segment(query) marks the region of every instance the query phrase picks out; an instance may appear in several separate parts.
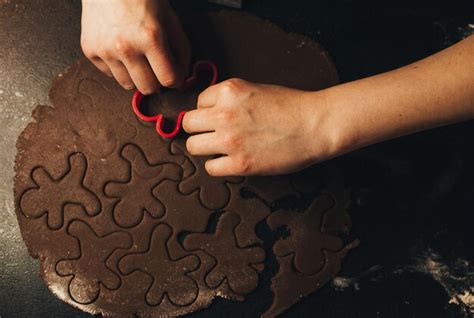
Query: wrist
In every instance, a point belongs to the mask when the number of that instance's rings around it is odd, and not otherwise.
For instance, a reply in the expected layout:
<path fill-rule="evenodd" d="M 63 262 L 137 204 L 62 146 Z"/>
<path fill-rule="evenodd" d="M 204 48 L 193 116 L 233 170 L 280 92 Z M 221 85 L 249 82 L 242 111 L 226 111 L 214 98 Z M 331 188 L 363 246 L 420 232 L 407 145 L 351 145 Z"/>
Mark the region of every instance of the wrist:
<path fill-rule="evenodd" d="M 333 89 L 329 88 L 324 90 L 308 93 L 309 107 L 310 113 L 306 115 L 310 123 L 310 138 L 308 142 L 311 146 L 310 152 L 315 163 L 334 158 L 349 152 L 355 149 L 357 144 L 356 134 L 354 134 L 355 123 L 351 123 L 352 119 L 345 114 L 342 108 L 343 102 L 339 100 Z"/>

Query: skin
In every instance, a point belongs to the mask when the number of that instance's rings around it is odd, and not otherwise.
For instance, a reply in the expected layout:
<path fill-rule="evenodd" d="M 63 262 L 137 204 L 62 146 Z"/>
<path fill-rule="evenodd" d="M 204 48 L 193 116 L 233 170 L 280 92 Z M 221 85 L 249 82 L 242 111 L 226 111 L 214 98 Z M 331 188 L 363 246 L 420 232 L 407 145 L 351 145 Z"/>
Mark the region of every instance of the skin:
<path fill-rule="evenodd" d="M 177 87 L 183 82 L 189 63 L 191 54 L 190 45 L 179 20 L 169 3 L 165 0 L 82 0 L 81 37 L 81 46 L 84 53 L 102 72 L 109 76 L 113 76 L 122 87 L 126 89 L 136 88 L 144 94 L 150 94 L 158 91 L 160 86 L 171 87 Z"/>
<path fill-rule="evenodd" d="M 183 126 L 186 131 L 195 135 L 188 138 L 187 147 L 190 154 L 201 155 L 220 154 L 224 156 L 206 161 L 206 168 L 209 174 L 216 176 L 235 175 L 257 175 L 282 174 L 299 170 L 309 165 L 341 155 L 368 145 L 427 129 L 474 118 L 474 35 L 449 48 L 423 60 L 393 71 L 316 92 L 306 92 L 273 86 L 250 83 L 235 78 L 210 87 L 199 96 L 198 109 L 189 112 L 184 116 Z"/>
<path fill-rule="evenodd" d="M 212 176 L 285 174 L 375 143 L 439 126 L 474 118 L 474 35 L 430 57 L 393 71 L 315 92 L 310 92 L 263 84 L 251 83 L 241 79 L 231 79 L 210 87 L 199 95 L 197 109 L 187 112 L 183 120 L 183 129 L 191 134 L 186 145 L 192 155 L 220 155 L 206 162 L 206 170 Z M 156 92 L 160 86 L 176 87 L 181 84 L 189 62 L 189 43 L 174 12 L 166 0 L 113 0 L 105 1 L 83 0 L 83 9 L 81 42 L 84 53 L 102 72 L 115 77 L 124 88 L 136 87 L 144 94 Z"/>

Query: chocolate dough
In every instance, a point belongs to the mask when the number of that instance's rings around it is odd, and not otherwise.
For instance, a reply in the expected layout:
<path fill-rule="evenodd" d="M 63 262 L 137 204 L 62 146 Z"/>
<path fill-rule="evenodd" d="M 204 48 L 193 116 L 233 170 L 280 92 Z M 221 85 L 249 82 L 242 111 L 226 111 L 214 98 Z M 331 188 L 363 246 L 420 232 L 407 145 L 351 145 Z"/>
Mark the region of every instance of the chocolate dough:
<path fill-rule="evenodd" d="M 270 229 L 286 228 L 290 230 L 289 236 L 276 241 L 273 250 L 280 265 L 271 287 L 275 300 L 265 315 L 272 316 L 280 313 L 306 295 L 316 290 L 337 273 L 343 256 L 353 245 L 344 243 L 339 236 L 349 231 L 350 220 L 346 212 L 347 197 L 337 175 L 321 165 L 291 176 L 214 178 L 206 174 L 203 164 L 207 158 L 190 156 L 186 150 L 184 133 L 170 143 L 157 135 L 152 124 L 141 122 L 131 111 L 132 92 L 123 91 L 113 80 L 103 75 L 86 60 L 80 60 L 57 77 L 50 92 L 51 106 L 38 106 L 33 113 L 35 121 L 26 127 L 17 141 L 15 196 L 16 211 L 22 235 L 31 256 L 40 259 L 40 275 L 52 292 L 64 301 L 87 312 L 109 316 L 172 316 L 185 314 L 209 306 L 216 295 L 240 302 L 257 287 L 260 273 L 266 266 L 263 238 L 257 235 L 256 226 L 267 222 Z M 219 67 L 219 80 L 237 76 L 252 81 L 284 85 L 305 90 L 318 90 L 337 83 L 337 74 L 325 51 L 317 44 L 303 36 L 286 33 L 270 23 L 245 14 L 223 12 L 185 18 L 185 25 L 193 45 L 195 59 L 212 59 Z M 147 112 L 162 112 L 171 120 L 181 110 L 195 107 L 197 94 L 204 87 L 196 87 L 185 92 L 167 91 L 146 99 Z M 283 210 L 277 205 L 284 198 L 297 203 L 309 195 L 313 199 L 311 204 L 302 209 Z M 211 227 L 211 218 L 217 219 Z"/>

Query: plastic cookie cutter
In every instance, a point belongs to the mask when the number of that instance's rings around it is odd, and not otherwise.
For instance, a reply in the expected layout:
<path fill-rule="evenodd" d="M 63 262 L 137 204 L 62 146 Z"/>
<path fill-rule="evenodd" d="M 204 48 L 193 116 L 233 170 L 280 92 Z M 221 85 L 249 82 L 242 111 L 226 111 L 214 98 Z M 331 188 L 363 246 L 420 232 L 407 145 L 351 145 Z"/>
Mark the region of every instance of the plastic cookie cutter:
<path fill-rule="evenodd" d="M 182 110 L 179 114 L 174 129 L 168 132 L 164 131 L 164 116 L 162 113 L 152 116 L 144 115 L 140 110 L 140 105 L 144 97 L 138 90 L 133 94 L 132 104 L 132 108 L 137 117 L 146 122 L 156 122 L 156 130 L 159 135 L 166 139 L 170 139 L 176 136 L 180 130 L 183 117 L 186 112 Z M 183 86 L 178 90 L 185 90 L 195 85 L 198 79 L 198 74 L 204 71 L 209 71 L 211 74 L 211 80 L 208 86 L 214 85 L 217 81 L 217 67 L 212 61 L 206 60 L 199 60 L 193 66 L 193 70 L 192 75 L 185 80 Z"/>

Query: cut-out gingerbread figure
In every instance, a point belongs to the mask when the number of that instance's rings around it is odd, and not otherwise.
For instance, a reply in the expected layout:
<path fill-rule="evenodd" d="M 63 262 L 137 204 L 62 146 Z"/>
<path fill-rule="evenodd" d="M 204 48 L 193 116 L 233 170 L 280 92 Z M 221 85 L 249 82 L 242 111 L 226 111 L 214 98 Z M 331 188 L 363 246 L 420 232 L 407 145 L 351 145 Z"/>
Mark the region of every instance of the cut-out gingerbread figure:
<path fill-rule="evenodd" d="M 258 272 L 252 265 L 261 264 L 265 259 L 265 253 L 263 249 L 259 247 L 240 248 L 237 243 L 234 232 L 241 220 L 237 214 L 228 211 L 221 216 L 217 226 L 216 232 L 211 234 L 205 233 L 196 233 L 188 235 L 184 241 L 184 246 L 186 250 L 191 251 L 199 249 L 203 250 L 214 258 L 216 263 L 206 277 L 206 284 L 212 288 L 217 288 L 226 280 L 232 290 L 238 294 L 244 295 L 251 292 L 257 287 L 258 279 Z"/>
<path fill-rule="evenodd" d="M 172 235 L 172 229 L 167 225 L 162 223 L 155 228 L 151 237 L 149 249 L 144 253 L 139 253 L 126 255 L 119 263 L 119 269 L 123 274 L 128 275 L 134 271 L 139 270 L 153 277 L 153 282 L 146 295 L 146 300 L 149 305 L 153 306 L 157 306 L 161 304 L 165 295 L 173 303 L 179 306 L 183 306 L 191 304 L 196 298 L 198 293 L 198 285 L 193 279 L 186 275 L 199 267 L 199 258 L 193 255 L 189 255 L 177 260 L 170 259 L 166 244 Z"/>
<path fill-rule="evenodd" d="M 124 159 L 129 163 L 130 175 L 129 180 L 125 181 L 112 181 L 106 184 L 104 191 L 107 196 L 118 199 L 113 212 L 114 218 L 119 225 L 123 227 L 131 227 L 137 225 L 141 220 L 145 211 L 155 218 L 160 218 L 164 213 L 164 206 L 153 194 L 153 189 L 163 181 L 167 179 L 178 181 L 181 175 L 181 169 L 178 165 L 171 163 L 160 164 L 154 165 L 150 164 L 142 150 L 135 145 L 129 144 L 122 149 L 121 154 Z M 143 194 L 148 194 L 146 198 L 143 198 Z"/>
<path fill-rule="evenodd" d="M 335 205 L 334 200 L 328 195 L 321 195 L 312 202 L 312 203 L 303 213 L 294 211 L 279 211 L 272 214 L 267 218 L 267 222 L 271 229 L 275 230 L 280 227 L 284 226 L 290 229 L 290 237 L 278 240 L 273 246 L 273 250 L 276 256 L 285 256 L 290 254 L 294 254 L 294 268 L 299 272 L 305 275 L 311 275 L 315 274 L 322 269 L 325 264 L 325 258 L 323 250 L 338 251 L 344 246 L 342 241 L 339 237 L 322 232 L 321 227 L 322 221 L 325 213 Z"/>
<path fill-rule="evenodd" d="M 47 213 L 47 224 L 52 229 L 58 229 L 62 227 L 64 220 L 64 207 L 68 204 L 80 205 L 91 216 L 97 215 L 101 209 L 101 204 L 96 195 L 85 187 L 83 183 L 87 168 L 87 162 L 85 156 L 80 153 L 74 153 L 69 158 L 69 166 L 63 176 L 58 179 L 54 179 L 47 171 L 44 167 L 37 167 L 31 172 L 31 176 L 37 187 L 26 190 L 21 197 L 20 202 L 21 210 L 26 217 L 38 218 Z"/>
<path fill-rule="evenodd" d="M 207 207 L 211 209 L 219 209 L 224 208 L 230 199 L 230 190 L 227 184 L 233 184 L 242 182 L 245 178 L 232 176 L 228 177 L 218 178 L 210 176 L 204 169 L 204 164 L 208 158 L 200 156 L 191 156 L 187 151 L 182 140 L 174 140 L 171 145 L 171 152 L 174 154 L 185 155 L 187 159 L 192 163 L 194 171 L 188 176 L 184 176 L 183 180 L 179 183 L 179 191 L 185 194 L 189 194 L 195 191 L 198 191 L 201 202 Z"/>
<path fill-rule="evenodd" d="M 56 264 L 56 270 L 59 275 L 65 276 L 72 275 L 69 285 L 69 292 L 72 298 L 77 302 L 83 304 L 87 304 L 96 300 L 100 292 L 100 283 L 109 289 L 116 289 L 120 287 L 120 277 L 106 266 L 106 261 L 113 252 L 117 249 L 127 249 L 131 247 L 132 239 L 128 233 L 122 232 L 115 232 L 99 238 L 91 227 L 84 222 L 75 220 L 68 227 L 68 233 L 77 239 L 80 252 L 79 258 L 62 260 Z"/>

